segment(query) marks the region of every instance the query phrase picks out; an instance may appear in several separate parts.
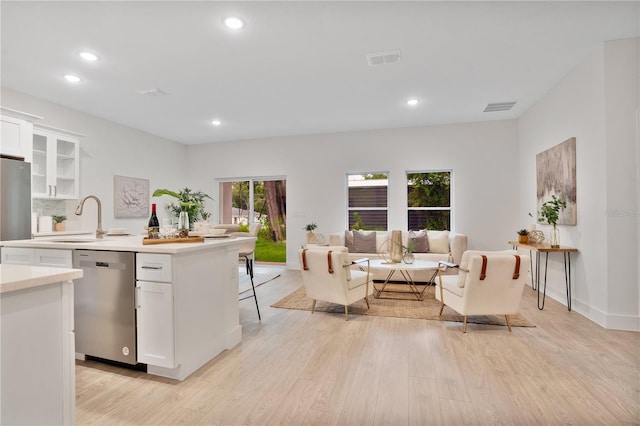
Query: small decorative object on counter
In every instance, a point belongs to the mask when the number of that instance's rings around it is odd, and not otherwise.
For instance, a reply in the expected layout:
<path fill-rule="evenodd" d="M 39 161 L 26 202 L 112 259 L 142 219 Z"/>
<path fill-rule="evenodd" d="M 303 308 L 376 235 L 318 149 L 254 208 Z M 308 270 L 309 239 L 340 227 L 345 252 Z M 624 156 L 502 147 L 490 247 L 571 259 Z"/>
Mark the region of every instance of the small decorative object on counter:
<path fill-rule="evenodd" d="M 148 223 L 148 238 L 155 239 L 159 238 L 160 227 L 156 212 L 156 204 L 153 202 L 151 216 Z"/>
<path fill-rule="evenodd" d="M 62 215 L 52 215 L 52 219 L 54 223 L 54 230 L 60 232 L 58 231 L 63 231 L 65 230 L 64 223 L 63 223 L 67 218 L 66 216 Z"/>
<path fill-rule="evenodd" d="M 519 236 L 519 243 L 528 243 L 529 239 L 529 231 L 526 229 L 522 229 L 518 231 L 517 232 Z"/>
<path fill-rule="evenodd" d="M 181 211 L 179 215 L 178 224 L 178 237 L 181 238 L 187 238 L 189 235 L 189 228 L 190 224 L 189 220 L 189 216 L 187 211 Z"/>

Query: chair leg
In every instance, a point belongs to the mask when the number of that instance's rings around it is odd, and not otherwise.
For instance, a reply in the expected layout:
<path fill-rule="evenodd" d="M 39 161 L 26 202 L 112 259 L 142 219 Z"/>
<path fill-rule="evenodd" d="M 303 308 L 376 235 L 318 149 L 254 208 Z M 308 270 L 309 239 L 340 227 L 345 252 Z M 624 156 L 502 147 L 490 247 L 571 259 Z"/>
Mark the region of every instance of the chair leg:
<path fill-rule="evenodd" d="M 364 296 L 366 297 L 364 298 L 368 309 L 370 309 L 370 305 L 368 300 L 368 296 Z"/>
<path fill-rule="evenodd" d="M 444 302 L 441 302 L 441 308 L 440 306 L 439 316 L 441 316 L 445 305 Z"/>
<path fill-rule="evenodd" d="M 259 321 L 261 321 L 261 314 L 260 314 L 258 302 L 254 284 L 253 275 L 253 264 L 252 264 L 247 256 L 245 256 L 246 267 L 250 277 L 253 293 L 253 297 L 255 301 L 257 311 L 258 315 Z"/>
<path fill-rule="evenodd" d="M 315 309 L 316 303 L 316 299 L 313 299 L 313 301 L 311 313 L 313 314 Z"/>
<path fill-rule="evenodd" d="M 465 314 L 464 318 L 463 327 L 463 333 L 466 333 L 467 323 L 467 317 Z"/>
<path fill-rule="evenodd" d="M 345 320 L 348 321 L 348 306 L 346 305 L 344 305 L 345 311 Z"/>
<path fill-rule="evenodd" d="M 509 315 L 505 315 L 505 317 L 507 324 L 509 332 L 511 332 L 512 331 L 510 321 Z"/>

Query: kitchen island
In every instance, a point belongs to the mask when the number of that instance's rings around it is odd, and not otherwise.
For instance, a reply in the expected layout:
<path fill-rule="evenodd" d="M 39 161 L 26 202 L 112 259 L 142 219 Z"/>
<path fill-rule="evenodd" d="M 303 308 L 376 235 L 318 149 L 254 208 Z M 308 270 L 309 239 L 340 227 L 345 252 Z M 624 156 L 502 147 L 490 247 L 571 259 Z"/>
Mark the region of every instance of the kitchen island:
<path fill-rule="evenodd" d="M 198 243 L 176 243 L 144 245 L 142 235 L 105 237 L 102 241 L 91 238 L 58 238 L 2 242 L 2 263 L 44 264 L 71 267 L 74 253 L 92 251 L 135 252 L 135 293 L 131 304 L 135 305 L 137 349 L 137 363 L 146 364 L 148 373 L 179 380 L 183 380 L 218 354 L 237 345 L 241 340 L 241 328 L 239 322 L 238 291 L 238 261 L 239 247 L 249 241 L 254 241 L 254 237 L 209 239 Z"/>
<path fill-rule="evenodd" d="M 0 299 L 1 371 L 0 424 L 57 424 L 70 425 L 75 424 L 75 394 L 73 288 L 72 280 L 82 277 L 82 270 L 18 265 L 0 265 Z"/>

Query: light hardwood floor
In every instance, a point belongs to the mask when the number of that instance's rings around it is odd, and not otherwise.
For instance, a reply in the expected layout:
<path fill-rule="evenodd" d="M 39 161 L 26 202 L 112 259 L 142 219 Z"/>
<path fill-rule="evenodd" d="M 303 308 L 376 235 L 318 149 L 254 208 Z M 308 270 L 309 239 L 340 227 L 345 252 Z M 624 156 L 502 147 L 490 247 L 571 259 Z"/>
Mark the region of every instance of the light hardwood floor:
<path fill-rule="evenodd" d="M 345 323 L 343 315 L 270 308 L 271 304 L 293 291 L 301 283 L 298 271 L 285 271 L 280 278 L 257 288 L 263 322 L 258 322 L 253 298 L 241 302 L 240 320 L 243 327 L 243 343 L 215 358 L 182 383 L 94 362 L 77 362 L 77 424 L 172 425 L 176 424 L 337 425 L 464 425 L 592 424 L 613 425 L 640 424 L 640 333 L 606 330 L 548 297 L 544 311 L 537 310 L 535 294 L 526 286 L 520 312 L 537 326 L 533 328 L 514 327 L 511 334 L 503 327 L 469 324 L 467 334 L 461 333 L 462 323 L 376 317 L 353 316 Z"/>

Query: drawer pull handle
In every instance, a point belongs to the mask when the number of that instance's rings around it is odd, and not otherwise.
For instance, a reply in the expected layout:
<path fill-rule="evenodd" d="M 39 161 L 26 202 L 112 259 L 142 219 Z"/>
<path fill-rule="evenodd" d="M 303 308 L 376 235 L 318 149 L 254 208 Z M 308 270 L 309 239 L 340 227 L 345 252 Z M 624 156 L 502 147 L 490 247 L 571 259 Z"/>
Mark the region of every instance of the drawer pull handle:
<path fill-rule="evenodd" d="M 162 270 L 162 266 L 150 266 L 142 265 L 141 268 L 143 269 L 158 270 Z"/>

